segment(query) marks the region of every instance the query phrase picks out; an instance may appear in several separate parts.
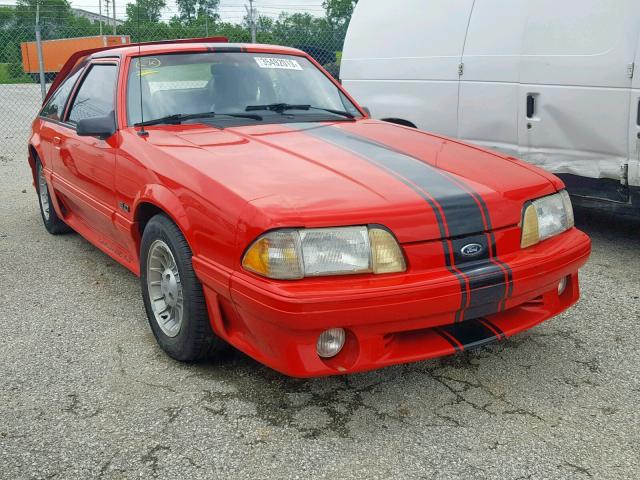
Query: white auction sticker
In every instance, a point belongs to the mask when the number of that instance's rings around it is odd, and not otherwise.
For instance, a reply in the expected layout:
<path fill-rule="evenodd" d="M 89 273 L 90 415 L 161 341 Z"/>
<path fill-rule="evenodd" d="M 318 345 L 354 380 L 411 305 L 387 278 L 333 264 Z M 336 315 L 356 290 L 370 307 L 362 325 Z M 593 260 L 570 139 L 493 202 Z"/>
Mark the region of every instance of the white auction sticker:
<path fill-rule="evenodd" d="M 278 69 L 297 70 L 302 70 L 301 66 L 296 60 L 290 59 L 281 58 L 265 57 L 253 57 L 260 68 Z"/>

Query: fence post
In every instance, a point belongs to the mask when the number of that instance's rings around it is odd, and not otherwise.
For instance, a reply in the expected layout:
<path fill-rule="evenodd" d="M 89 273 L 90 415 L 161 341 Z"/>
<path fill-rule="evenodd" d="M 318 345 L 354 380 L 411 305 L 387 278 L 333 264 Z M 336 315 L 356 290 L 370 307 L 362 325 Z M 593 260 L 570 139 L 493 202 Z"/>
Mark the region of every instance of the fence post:
<path fill-rule="evenodd" d="M 116 17 L 116 0 L 113 0 L 113 35 L 116 35 L 117 20 Z"/>
<path fill-rule="evenodd" d="M 249 7 L 245 6 L 248 15 L 251 37 L 251 42 L 256 44 L 256 32 L 255 13 L 253 4 L 254 0 L 249 0 Z"/>
<path fill-rule="evenodd" d="M 41 93 L 43 102 L 46 96 L 46 80 L 45 76 L 43 56 L 41 38 L 41 32 L 39 22 L 39 4 L 37 4 L 36 15 L 36 20 L 35 31 L 37 52 L 38 58 L 39 72 L 39 76 L 41 88 Z"/>

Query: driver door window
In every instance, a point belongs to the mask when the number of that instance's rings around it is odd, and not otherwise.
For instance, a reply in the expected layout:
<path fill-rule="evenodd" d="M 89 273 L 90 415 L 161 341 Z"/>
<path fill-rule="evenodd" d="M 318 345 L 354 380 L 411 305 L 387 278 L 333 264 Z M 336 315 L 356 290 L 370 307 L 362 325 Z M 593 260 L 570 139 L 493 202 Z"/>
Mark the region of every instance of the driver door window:
<path fill-rule="evenodd" d="M 68 122 L 74 125 L 80 120 L 85 119 L 105 116 L 115 109 L 114 103 L 115 95 L 115 88 L 117 76 L 117 66 L 113 64 L 94 64 L 85 77 L 74 99 L 68 118 Z"/>

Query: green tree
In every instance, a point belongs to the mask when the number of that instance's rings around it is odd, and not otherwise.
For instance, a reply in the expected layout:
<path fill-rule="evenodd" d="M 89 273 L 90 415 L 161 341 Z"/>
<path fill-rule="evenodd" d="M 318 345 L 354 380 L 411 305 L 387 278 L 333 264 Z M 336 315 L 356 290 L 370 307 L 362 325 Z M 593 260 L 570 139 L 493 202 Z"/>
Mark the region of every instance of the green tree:
<path fill-rule="evenodd" d="M 165 0 L 136 0 L 136 3 L 128 3 L 126 6 L 127 21 L 136 23 L 138 20 L 138 11 L 140 23 L 158 23 L 160 20 L 162 11 L 166 6 Z"/>
<path fill-rule="evenodd" d="M 177 5 L 179 13 L 178 19 L 183 23 L 187 24 L 191 24 L 195 20 L 196 16 L 197 4 L 197 0 L 176 0 Z"/>
<path fill-rule="evenodd" d="M 329 36 L 332 48 L 337 51 L 341 50 L 343 45 L 349 23 L 358 0 L 324 0 L 323 5 L 325 12 L 325 19 L 330 31 Z"/>
<path fill-rule="evenodd" d="M 210 20 L 218 20 L 219 16 L 217 12 L 219 6 L 220 0 L 199 0 L 197 4 L 196 12 L 198 18 L 202 18 L 206 17 Z"/>
<path fill-rule="evenodd" d="M 40 20 L 42 25 L 60 25 L 74 17 L 68 0 L 18 0 L 16 3 L 16 19 L 19 25 L 30 26 L 35 25 L 37 6 L 39 5 Z"/>
<path fill-rule="evenodd" d="M 189 25 L 193 24 L 198 18 L 203 18 L 207 17 L 212 20 L 216 20 L 219 18 L 217 12 L 219 5 L 219 0 L 176 0 L 179 12 L 177 19 L 184 24 Z"/>
<path fill-rule="evenodd" d="M 11 28 L 15 26 L 16 22 L 16 18 L 15 9 L 11 7 L 4 6 L 0 6 L 0 33 L 4 32 Z"/>
<path fill-rule="evenodd" d="M 323 0 L 323 7 L 325 10 L 327 22 L 334 28 L 340 29 L 344 28 L 346 32 L 346 27 L 348 24 L 353 13 L 353 11 L 357 3 L 357 0 Z"/>
<path fill-rule="evenodd" d="M 301 13 L 289 14 L 283 12 L 273 24 L 273 34 L 277 43 L 290 46 L 307 43 L 314 43 L 323 37 L 322 19 L 307 13 Z"/>

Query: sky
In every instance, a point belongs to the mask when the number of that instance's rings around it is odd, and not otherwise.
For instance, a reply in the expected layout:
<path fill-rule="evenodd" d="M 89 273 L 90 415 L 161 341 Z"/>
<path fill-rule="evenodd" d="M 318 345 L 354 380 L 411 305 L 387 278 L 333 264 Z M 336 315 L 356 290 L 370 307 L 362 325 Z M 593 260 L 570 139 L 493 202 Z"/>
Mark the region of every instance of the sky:
<path fill-rule="evenodd" d="M 298 12 L 309 13 L 316 16 L 323 15 L 322 0 L 254 0 L 255 7 L 260 14 L 271 17 L 277 17 L 281 11 L 286 11 L 292 13 Z M 245 6 L 249 4 L 248 0 L 221 0 L 220 3 L 219 13 L 223 21 L 236 22 L 240 22 L 246 13 Z M 97 12 L 99 11 L 99 0 L 70 0 L 71 7 Z M 126 4 L 135 2 L 135 0 L 116 0 L 116 17 L 124 20 Z M 170 19 L 177 11 L 175 0 L 166 0 L 167 7 L 163 13 L 163 19 Z M 110 3 L 109 8 L 111 12 L 113 0 L 106 0 L 102 0 L 102 9 L 104 15 L 106 1 Z M 15 0 L 0 0 L 0 4 L 15 4 Z"/>

